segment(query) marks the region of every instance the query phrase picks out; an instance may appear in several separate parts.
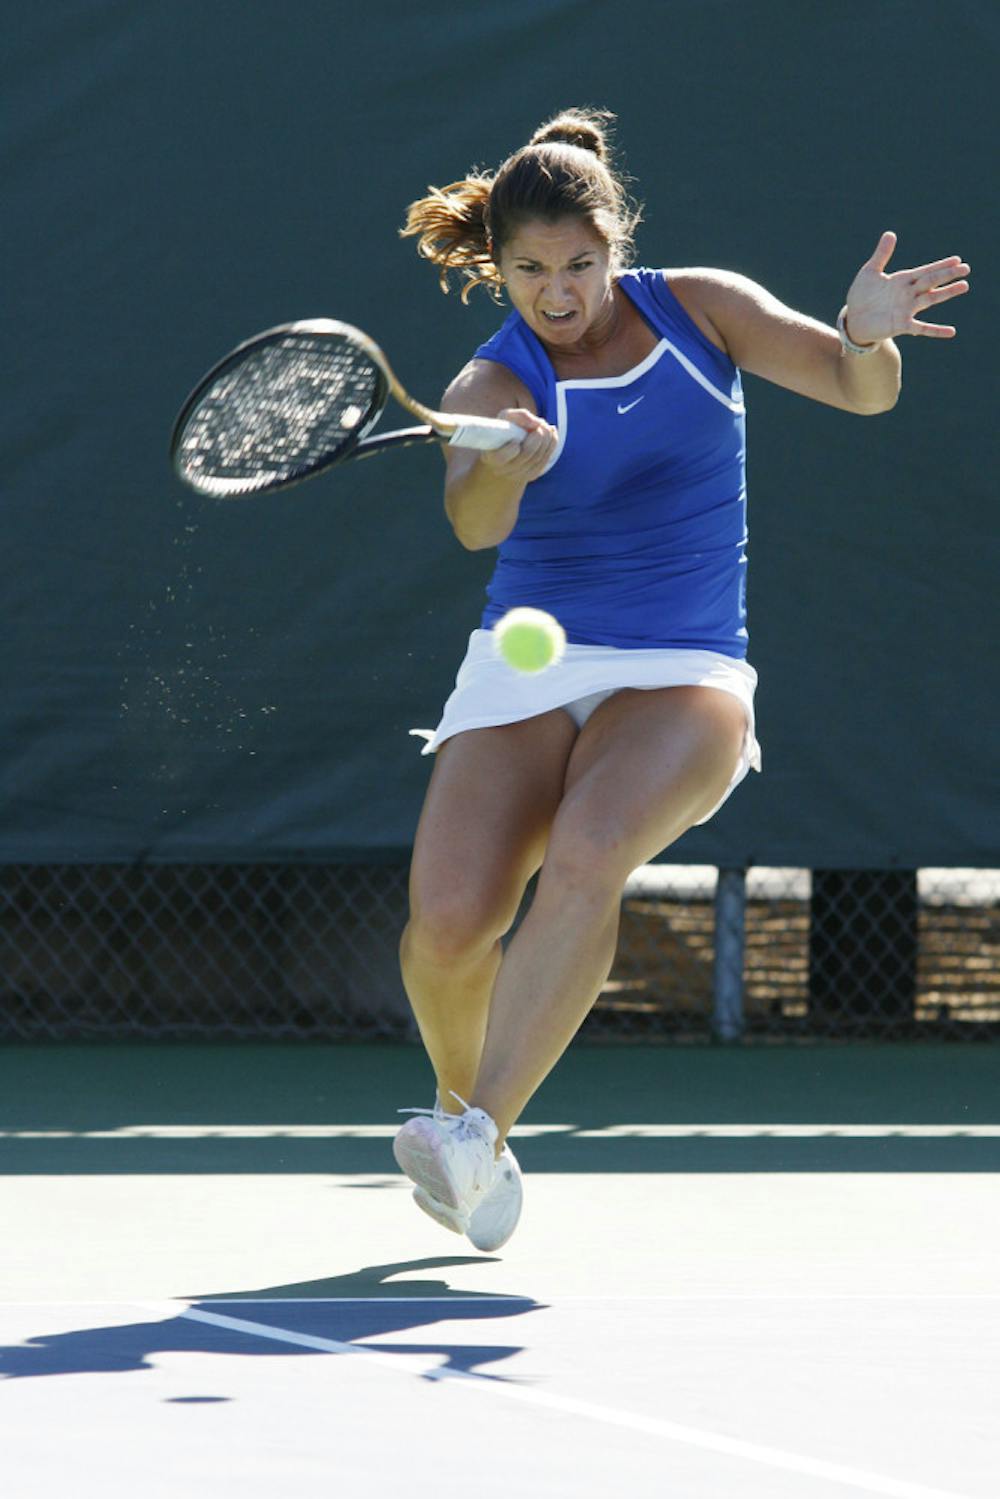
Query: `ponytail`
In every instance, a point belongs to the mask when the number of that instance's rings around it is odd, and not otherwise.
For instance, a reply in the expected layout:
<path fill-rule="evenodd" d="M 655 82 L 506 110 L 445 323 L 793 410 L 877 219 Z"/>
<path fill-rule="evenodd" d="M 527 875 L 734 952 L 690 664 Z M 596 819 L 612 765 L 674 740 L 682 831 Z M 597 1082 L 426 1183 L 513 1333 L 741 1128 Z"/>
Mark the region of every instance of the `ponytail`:
<path fill-rule="evenodd" d="M 484 175 L 473 175 L 442 188 L 430 187 L 427 196 L 410 204 L 401 236 L 418 236 L 417 253 L 438 266 L 440 287 L 447 294 L 449 290 L 449 272 L 455 270 L 466 280 L 461 295 L 464 303 L 476 285 L 485 285 L 495 300 L 500 301 L 501 278 L 492 258 L 488 218 L 492 178 Z"/>
<path fill-rule="evenodd" d="M 474 286 L 485 286 L 495 301 L 501 301 L 502 278 L 498 268 L 499 252 L 521 223 L 534 219 L 552 222 L 568 217 L 581 218 L 608 245 L 616 270 L 630 263 L 634 232 L 641 218 L 641 208 L 629 199 L 623 176 L 612 167 L 609 137 L 615 118 L 608 110 L 567 109 L 540 126 L 527 145 L 507 159 L 494 175 L 477 172 L 444 188 L 429 187 L 427 196 L 410 205 L 401 235 L 418 237 L 418 253 L 438 267 L 441 289 L 449 292 L 449 271 L 457 270 L 465 282 L 461 295 L 464 303 Z"/>

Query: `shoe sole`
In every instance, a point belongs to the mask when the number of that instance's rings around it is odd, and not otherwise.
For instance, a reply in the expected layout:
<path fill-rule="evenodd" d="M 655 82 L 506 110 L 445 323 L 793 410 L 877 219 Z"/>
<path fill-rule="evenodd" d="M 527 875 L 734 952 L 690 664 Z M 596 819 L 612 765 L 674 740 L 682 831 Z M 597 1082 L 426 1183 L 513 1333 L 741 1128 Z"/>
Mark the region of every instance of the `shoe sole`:
<path fill-rule="evenodd" d="M 415 1203 L 424 1213 L 440 1225 L 457 1234 L 466 1236 L 474 1247 L 484 1252 L 493 1252 L 504 1246 L 512 1236 L 519 1223 L 523 1202 L 523 1189 L 519 1169 L 510 1152 L 510 1163 L 504 1162 L 503 1171 L 512 1182 L 512 1190 L 507 1198 L 508 1206 L 498 1227 L 496 1209 L 490 1205 L 489 1197 L 469 1215 L 463 1214 L 461 1210 L 453 1209 L 432 1197 L 422 1186 L 415 1187 L 412 1195 Z"/>
<path fill-rule="evenodd" d="M 460 1210 L 461 1205 L 453 1182 L 440 1157 L 438 1134 L 427 1127 L 423 1119 L 414 1119 L 404 1126 L 393 1142 L 393 1153 L 399 1167 L 417 1186 L 443 1206 Z"/>
<path fill-rule="evenodd" d="M 434 1199 L 422 1187 L 416 1186 L 412 1195 L 415 1203 L 423 1212 L 443 1227 L 461 1236 L 468 1232 L 470 1221 L 457 1210 L 450 1208 Z"/>
<path fill-rule="evenodd" d="M 506 1164 L 501 1157 L 501 1170 L 512 1182 L 511 1197 L 515 1203 L 511 1222 L 508 1213 L 504 1215 L 506 1221 L 498 1231 L 496 1221 L 496 1209 L 492 1208 L 488 1198 L 472 1213 L 466 1234 L 473 1246 L 484 1252 L 492 1252 L 504 1246 L 512 1236 L 518 1225 L 523 1205 L 523 1186 L 519 1168 L 511 1155 L 512 1164 Z M 477 1228 L 477 1216 L 481 1220 Z"/>

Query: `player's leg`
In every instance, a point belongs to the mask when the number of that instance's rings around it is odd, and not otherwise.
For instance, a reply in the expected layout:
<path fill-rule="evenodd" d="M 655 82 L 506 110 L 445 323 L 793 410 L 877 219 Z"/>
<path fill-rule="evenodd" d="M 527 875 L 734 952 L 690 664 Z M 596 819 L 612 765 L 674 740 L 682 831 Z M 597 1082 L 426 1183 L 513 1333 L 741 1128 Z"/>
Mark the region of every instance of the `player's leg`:
<path fill-rule="evenodd" d="M 555 818 L 533 905 L 507 950 L 494 989 L 483 1055 L 472 1101 L 496 1120 L 502 1140 L 530 1097 L 560 1057 L 596 999 L 612 965 L 618 934 L 621 893 L 629 873 L 664 849 L 713 809 L 728 788 L 743 745 L 747 720 L 740 702 L 729 694 L 708 687 L 678 687 L 652 691 L 622 691 L 606 701 L 587 722 L 577 740 L 568 767 L 565 793 Z"/>
<path fill-rule="evenodd" d="M 577 731 L 570 717 L 560 709 L 515 724 L 460 733 L 439 749 L 415 840 L 410 879 L 410 918 L 401 942 L 402 978 L 436 1076 L 441 1103 L 448 1111 L 461 1111 L 451 1091 L 468 1100 L 476 1078 L 486 1030 L 488 1006 L 501 959 L 500 940 L 513 923 L 527 883 L 542 861 L 551 824 L 563 792 L 566 769 Z"/>

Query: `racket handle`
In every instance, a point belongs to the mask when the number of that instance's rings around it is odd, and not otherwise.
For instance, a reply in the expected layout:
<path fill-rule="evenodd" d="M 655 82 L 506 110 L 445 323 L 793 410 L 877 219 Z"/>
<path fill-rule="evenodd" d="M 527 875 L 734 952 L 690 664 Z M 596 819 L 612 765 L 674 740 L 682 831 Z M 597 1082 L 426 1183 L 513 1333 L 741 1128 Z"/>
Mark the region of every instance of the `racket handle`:
<path fill-rule="evenodd" d="M 524 429 L 513 423 L 497 419 L 470 416 L 459 418 L 459 423 L 448 440 L 450 446 L 482 450 L 496 449 L 512 441 L 521 443 L 526 435 Z"/>

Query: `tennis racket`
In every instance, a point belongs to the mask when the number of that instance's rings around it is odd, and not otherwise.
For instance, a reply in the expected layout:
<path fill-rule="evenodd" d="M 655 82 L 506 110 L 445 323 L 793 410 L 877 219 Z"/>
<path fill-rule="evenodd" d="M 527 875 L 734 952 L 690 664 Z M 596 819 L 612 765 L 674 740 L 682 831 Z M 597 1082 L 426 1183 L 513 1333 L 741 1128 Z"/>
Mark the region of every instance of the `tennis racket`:
<path fill-rule="evenodd" d="M 294 322 L 268 330 L 239 345 L 204 376 L 185 402 L 175 422 L 171 442 L 171 460 L 178 477 L 197 492 L 222 499 L 284 489 L 347 460 L 369 456 L 393 448 L 437 441 L 481 451 L 524 439 L 523 428 L 498 419 L 435 412 L 412 397 L 399 382 L 378 345 L 356 327 L 326 318 Z M 424 425 L 369 436 L 391 396 Z"/>

